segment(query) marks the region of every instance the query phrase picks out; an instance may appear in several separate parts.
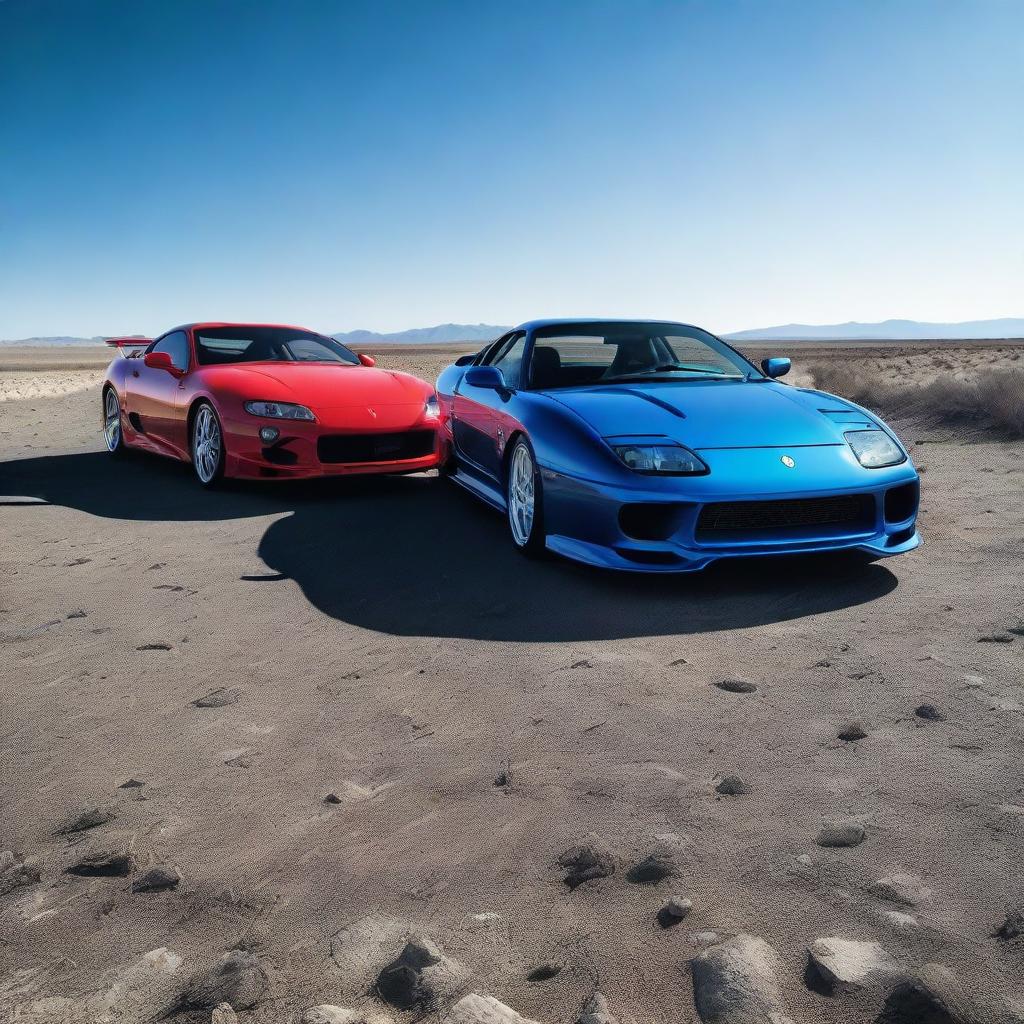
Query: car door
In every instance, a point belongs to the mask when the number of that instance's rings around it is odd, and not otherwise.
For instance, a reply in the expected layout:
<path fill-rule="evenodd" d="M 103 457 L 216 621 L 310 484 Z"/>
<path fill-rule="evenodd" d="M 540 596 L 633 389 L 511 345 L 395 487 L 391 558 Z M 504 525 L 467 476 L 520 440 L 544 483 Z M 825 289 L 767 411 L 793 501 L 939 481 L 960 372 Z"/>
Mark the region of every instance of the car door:
<path fill-rule="evenodd" d="M 141 431 L 153 443 L 170 449 L 177 454 L 184 454 L 187 450 L 186 431 L 182 414 L 185 385 L 184 377 L 190 369 L 190 345 L 187 332 L 180 330 L 169 333 L 156 341 L 146 352 L 166 352 L 179 374 L 174 374 L 164 369 L 145 366 L 144 359 L 133 360 L 133 369 L 126 382 L 127 415 L 134 428 Z"/>
<path fill-rule="evenodd" d="M 460 457 L 465 457 L 494 481 L 501 482 L 501 458 L 509 428 L 505 408 L 512 392 L 520 387 L 521 367 L 526 345 L 526 332 L 514 332 L 490 349 L 480 364 L 493 366 L 502 372 L 508 390 L 504 392 L 468 385 L 464 377 L 458 384 L 453 404 L 455 419 L 454 434 Z"/>

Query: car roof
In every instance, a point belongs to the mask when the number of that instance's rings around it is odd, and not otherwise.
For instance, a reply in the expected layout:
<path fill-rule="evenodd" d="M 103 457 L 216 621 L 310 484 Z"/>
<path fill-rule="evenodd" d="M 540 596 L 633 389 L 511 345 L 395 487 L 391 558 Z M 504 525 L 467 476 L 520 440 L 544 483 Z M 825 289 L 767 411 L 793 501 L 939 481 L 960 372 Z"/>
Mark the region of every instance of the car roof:
<path fill-rule="evenodd" d="M 246 328 L 257 327 L 286 328 L 284 329 L 307 331 L 311 333 L 320 333 L 308 328 L 289 324 L 254 322 L 236 322 L 204 321 L 178 325 L 162 333 L 166 335 L 174 331 L 207 328 L 242 327 Z"/>
<path fill-rule="evenodd" d="M 540 328 L 566 326 L 577 324 L 661 324 L 677 326 L 697 326 L 686 324 L 680 321 L 646 318 L 585 317 L 561 317 L 557 318 L 545 318 L 528 321 L 518 325 L 515 330 L 533 331 Z"/>

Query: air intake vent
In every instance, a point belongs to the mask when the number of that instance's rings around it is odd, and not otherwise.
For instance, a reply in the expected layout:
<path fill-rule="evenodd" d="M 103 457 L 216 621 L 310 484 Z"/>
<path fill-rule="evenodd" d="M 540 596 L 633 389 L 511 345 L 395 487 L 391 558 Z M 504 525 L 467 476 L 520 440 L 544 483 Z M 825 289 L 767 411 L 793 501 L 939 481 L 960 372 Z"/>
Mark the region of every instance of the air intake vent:
<path fill-rule="evenodd" d="M 329 435 L 320 437 L 318 443 L 318 456 L 321 463 L 329 464 L 346 463 L 373 463 L 399 461 L 421 458 L 433 453 L 436 433 L 430 430 L 420 430 L 392 433 Z"/>
<path fill-rule="evenodd" d="M 848 532 L 862 528 L 866 531 L 874 526 L 875 506 L 873 497 L 869 493 L 816 498 L 770 501 L 724 502 L 705 505 L 699 517 L 696 533 L 698 539 L 712 539 L 717 536 L 733 534 L 749 534 L 762 535 L 780 531 L 808 528 L 821 528 L 830 532 Z"/>

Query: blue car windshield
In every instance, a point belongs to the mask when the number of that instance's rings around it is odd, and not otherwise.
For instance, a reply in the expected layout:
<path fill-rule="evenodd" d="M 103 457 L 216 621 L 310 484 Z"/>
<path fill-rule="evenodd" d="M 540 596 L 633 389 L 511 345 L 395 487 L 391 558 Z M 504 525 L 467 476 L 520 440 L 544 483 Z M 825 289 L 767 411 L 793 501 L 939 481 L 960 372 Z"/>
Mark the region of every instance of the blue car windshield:
<path fill-rule="evenodd" d="M 745 380 L 764 376 L 752 364 L 712 335 L 698 328 L 679 324 L 634 322 L 562 324 L 539 328 L 535 333 L 530 376 L 531 388 L 543 390 L 599 384 L 628 384 L 643 380 Z"/>

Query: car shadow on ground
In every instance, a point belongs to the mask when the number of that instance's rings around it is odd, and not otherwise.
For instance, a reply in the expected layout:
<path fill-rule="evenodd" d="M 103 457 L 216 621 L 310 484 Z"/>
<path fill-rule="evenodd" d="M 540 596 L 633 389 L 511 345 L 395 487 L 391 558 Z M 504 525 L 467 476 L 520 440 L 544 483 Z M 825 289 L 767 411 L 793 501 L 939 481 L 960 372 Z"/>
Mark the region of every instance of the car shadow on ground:
<path fill-rule="evenodd" d="M 742 629 L 862 605 L 893 591 L 898 581 L 889 569 L 849 555 L 746 559 L 716 564 L 695 575 L 650 576 L 594 570 L 556 559 L 529 561 L 511 547 L 504 519 L 455 487 L 432 476 L 383 477 L 282 484 L 229 483 L 217 491 L 202 491 L 185 465 L 135 454 L 116 461 L 103 452 L 33 458 L 0 463 L 0 504 L 40 500 L 111 519 L 174 522 L 227 520 L 287 513 L 266 528 L 257 552 L 273 573 L 293 579 L 316 608 L 347 623 L 390 634 L 527 642 L 577 641 Z"/>

